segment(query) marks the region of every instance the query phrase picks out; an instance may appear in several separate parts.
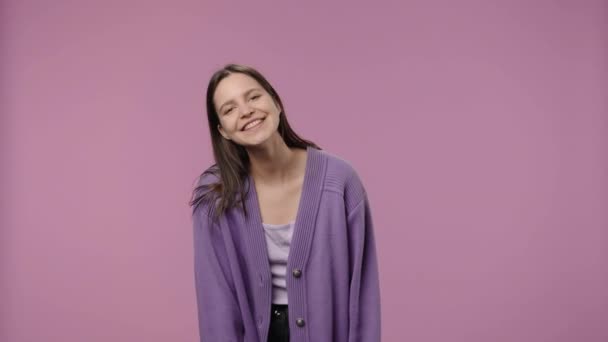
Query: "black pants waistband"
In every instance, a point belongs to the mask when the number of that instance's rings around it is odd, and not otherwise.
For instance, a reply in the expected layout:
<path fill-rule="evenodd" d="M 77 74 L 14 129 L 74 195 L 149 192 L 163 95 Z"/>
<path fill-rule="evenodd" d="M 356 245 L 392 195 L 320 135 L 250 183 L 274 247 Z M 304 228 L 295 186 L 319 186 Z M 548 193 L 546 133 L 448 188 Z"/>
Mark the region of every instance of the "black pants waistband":
<path fill-rule="evenodd" d="M 268 342 L 288 342 L 290 333 L 289 332 L 288 304 L 271 304 L 271 319 L 268 338 Z"/>

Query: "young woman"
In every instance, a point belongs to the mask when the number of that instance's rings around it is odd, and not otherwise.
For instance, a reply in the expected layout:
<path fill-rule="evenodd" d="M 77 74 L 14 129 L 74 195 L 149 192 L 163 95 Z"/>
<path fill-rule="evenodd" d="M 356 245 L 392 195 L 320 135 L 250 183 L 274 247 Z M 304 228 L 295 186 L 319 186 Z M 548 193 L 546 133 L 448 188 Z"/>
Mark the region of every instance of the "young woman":
<path fill-rule="evenodd" d="M 230 64 L 213 74 L 208 85 L 206 97 L 207 116 L 215 162 L 200 176 L 190 204 L 193 208 L 194 268 L 200 339 L 205 342 L 228 341 L 251 342 L 280 341 L 303 342 L 380 342 L 381 331 L 379 274 L 371 212 L 365 189 L 357 173 L 348 162 L 321 149 L 314 143 L 299 137 L 289 125 L 282 101 L 273 87 L 259 72 L 249 66 Z"/>

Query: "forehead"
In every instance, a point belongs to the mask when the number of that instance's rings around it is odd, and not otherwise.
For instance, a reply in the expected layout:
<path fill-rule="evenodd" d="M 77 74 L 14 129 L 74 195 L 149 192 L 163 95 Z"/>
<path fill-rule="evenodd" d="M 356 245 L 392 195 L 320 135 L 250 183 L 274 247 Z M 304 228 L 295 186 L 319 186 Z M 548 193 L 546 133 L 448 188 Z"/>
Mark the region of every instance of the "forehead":
<path fill-rule="evenodd" d="M 215 90 L 214 99 L 216 105 L 221 106 L 224 102 L 235 99 L 251 88 L 258 88 L 262 89 L 262 86 L 253 78 L 248 75 L 240 73 L 233 73 L 220 81 Z"/>

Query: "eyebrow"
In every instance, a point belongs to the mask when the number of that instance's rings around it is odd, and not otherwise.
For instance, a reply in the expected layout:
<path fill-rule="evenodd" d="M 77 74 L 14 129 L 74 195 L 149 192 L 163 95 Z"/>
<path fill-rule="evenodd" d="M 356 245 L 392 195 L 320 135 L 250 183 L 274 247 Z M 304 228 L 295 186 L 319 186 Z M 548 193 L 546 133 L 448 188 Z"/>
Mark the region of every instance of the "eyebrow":
<path fill-rule="evenodd" d="M 234 99 L 230 99 L 232 100 L 227 101 L 220 106 L 218 110 L 218 112 L 221 112 L 222 108 L 226 105 L 234 102 Z M 255 87 L 257 88 L 252 88 L 246 91 L 243 95 L 246 96 L 250 93 L 257 90 L 261 90 L 262 89 Z"/>

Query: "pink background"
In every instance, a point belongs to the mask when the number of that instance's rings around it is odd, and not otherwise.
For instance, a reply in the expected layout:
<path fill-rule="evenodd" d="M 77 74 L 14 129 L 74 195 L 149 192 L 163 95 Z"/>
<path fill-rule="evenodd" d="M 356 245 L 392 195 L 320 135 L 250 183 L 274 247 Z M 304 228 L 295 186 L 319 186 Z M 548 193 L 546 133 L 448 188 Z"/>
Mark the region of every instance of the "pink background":
<path fill-rule="evenodd" d="M 1 16 L 1 229 L 0 341 L 12 342 L 39 341 L 194 341 L 198 339 L 192 264 L 191 224 L 187 202 L 194 179 L 212 160 L 204 108 L 204 90 L 212 71 L 228 62 L 251 64 L 267 76 L 283 97 L 291 123 L 300 134 L 354 164 L 368 189 L 376 226 L 383 302 L 383 341 L 599 342 L 608 340 L 608 10 L 607 1 L 427 1 L 383 3 L 291 2 L 17 1 L 2 1 Z"/>

